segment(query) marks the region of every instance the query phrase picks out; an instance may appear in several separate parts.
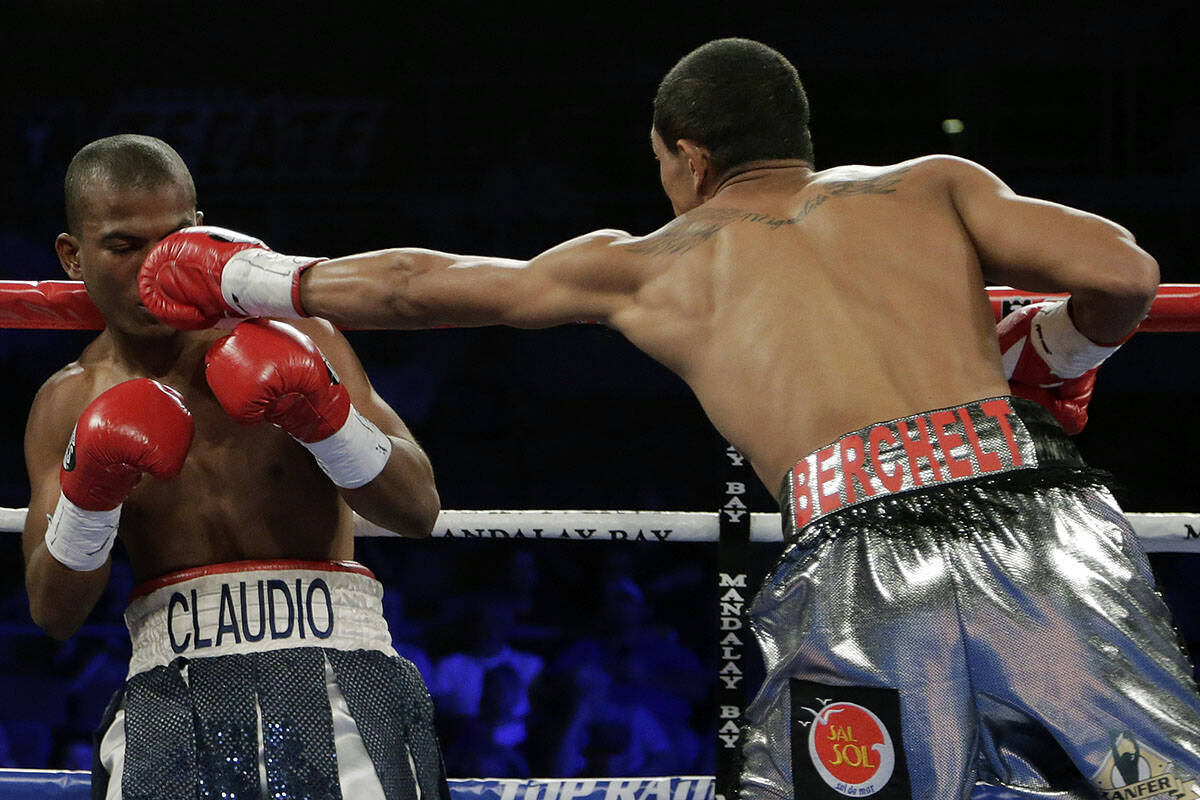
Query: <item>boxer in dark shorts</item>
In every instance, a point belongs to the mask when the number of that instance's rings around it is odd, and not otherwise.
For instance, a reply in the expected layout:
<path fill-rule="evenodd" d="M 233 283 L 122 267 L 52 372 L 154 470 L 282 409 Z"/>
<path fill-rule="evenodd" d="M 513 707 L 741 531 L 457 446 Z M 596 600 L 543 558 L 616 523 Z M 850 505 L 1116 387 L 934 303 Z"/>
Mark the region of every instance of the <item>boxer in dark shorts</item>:
<path fill-rule="evenodd" d="M 1002 786 L 1011 798 L 1058 790 L 1138 799 L 1190 785 L 1185 776 L 1200 773 L 1200 727 L 1196 695 L 1139 551 L 1111 498 L 1083 473 L 1064 437 L 1083 428 L 1097 367 L 1143 320 L 1158 288 L 1158 265 L 1125 228 L 1095 215 L 1017 194 L 980 164 L 937 154 L 886 166 L 849 165 L 815 171 L 806 97 L 792 64 L 765 44 L 735 39 L 710 42 L 682 58 L 659 84 L 650 141 L 676 219 L 644 237 L 603 229 L 557 245 L 527 261 L 396 248 L 318 262 L 274 254 L 256 240 L 184 230 L 164 240 L 146 259 L 139 278 L 143 304 L 172 327 L 203 327 L 229 316 L 319 316 L 347 326 L 405 329 L 442 324 L 541 327 L 583 320 L 609 325 L 685 380 L 720 433 L 747 458 L 766 487 L 809 488 L 785 509 L 806 546 L 793 543 L 754 607 L 771 676 L 752 716 L 741 789 L 746 798 L 911 796 L 939 800 Z M 833 691 L 792 698 L 790 679 L 875 689 L 894 715 L 843 708 Z M 1071 298 L 1021 308 L 996 326 L 985 289 L 988 282 Z M 815 762 L 788 726 L 823 731 Z M 1033 399 L 1054 417 L 1005 399 L 1010 414 L 988 414 L 1009 394 Z M 836 502 L 830 492 L 844 472 L 846 497 Z M 879 779 L 883 752 L 892 759 L 888 780 Z M 870 727 L 882 738 L 870 745 L 860 738 Z M 914 462 L 922 472 L 895 472 Z"/>
<path fill-rule="evenodd" d="M 439 507 L 430 461 L 395 412 L 376 394 L 346 339 L 325 323 L 292 325 L 255 319 L 228 331 L 181 332 L 161 324 L 140 304 L 135 280 L 145 254 L 169 233 L 201 222 L 192 177 L 179 155 L 161 139 L 120 134 L 85 145 L 70 163 L 65 182 L 68 231 L 57 238 L 56 249 L 67 275 L 83 281 L 106 326 L 75 360 L 51 376 L 37 393 L 26 426 L 25 453 L 32 491 L 23 540 L 31 618 L 50 635 L 66 640 L 82 625 L 107 584 L 115 538 L 119 536 L 139 587 L 125 614 L 133 646 L 130 669 L 99 730 L 93 797 L 147 800 L 189 797 L 303 797 L 405 800 L 448 798 L 428 693 L 415 667 L 395 654 L 382 612 L 382 587 L 354 558 L 353 512 L 407 537 L 429 536 Z"/>
<path fill-rule="evenodd" d="M 125 614 L 133 648 L 127 681 L 111 702 L 99 731 L 93 796 L 109 798 L 193 797 L 199 786 L 218 796 L 296 796 L 410 800 L 441 798 L 447 787 L 436 737 L 431 696 L 414 664 L 396 654 L 382 609 L 383 587 L 369 570 L 353 561 L 257 560 L 203 566 L 164 575 L 136 586 Z"/>

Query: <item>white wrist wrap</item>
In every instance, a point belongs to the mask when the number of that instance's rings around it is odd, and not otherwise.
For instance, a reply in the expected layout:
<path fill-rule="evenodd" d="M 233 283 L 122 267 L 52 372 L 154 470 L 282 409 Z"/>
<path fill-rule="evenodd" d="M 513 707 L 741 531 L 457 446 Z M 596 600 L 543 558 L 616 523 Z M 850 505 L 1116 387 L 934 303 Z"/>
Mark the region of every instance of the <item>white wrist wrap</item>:
<path fill-rule="evenodd" d="M 122 506 L 106 511 L 92 511 L 81 509 L 62 494 L 45 533 L 46 548 L 56 560 L 71 569 L 78 571 L 92 571 L 102 566 L 106 561 L 115 541 Z"/>
<path fill-rule="evenodd" d="M 1118 346 L 1102 346 L 1091 341 L 1076 328 L 1070 317 L 1066 299 L 1046 304 L 1034 317 L 1031 326 L 1031 342 L 1035 350 L 1055 375 L 1065 379 L 1075 378 L 1098 366 L 1120 347 Z"/>
<path fill-rule="evenodd" d="M 225 302 L 245 317 L 269 317 L 295 319 L 303 317 L 302 311 L 293 304 L 293 287 L 297 271 L 321 259 L 306 257 L 289 256 L 258 248 L 250 248 L 237 253 L 226 262 L 221 277 L 221 291 Z"/>
<path fill-rule="evenodd" d="M 314 456 L 319 466 L 338 487 L 350 489 L 359 488 L 372 480 L 381 472 L 388 461 L 392 450 L 391 439 L 352 406 L 345 424 L 335 433 L 323 440 L 311 443 L 301 442 Z"/>

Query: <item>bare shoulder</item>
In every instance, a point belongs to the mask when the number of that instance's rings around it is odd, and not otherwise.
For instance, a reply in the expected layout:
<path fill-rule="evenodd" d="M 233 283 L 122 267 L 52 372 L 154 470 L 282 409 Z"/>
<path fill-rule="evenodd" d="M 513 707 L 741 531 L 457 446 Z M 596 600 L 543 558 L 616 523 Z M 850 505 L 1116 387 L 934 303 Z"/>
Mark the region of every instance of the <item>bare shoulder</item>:
<path fill-rule="evenodd" d="M 953 183 L 964 180 L 994 178 L 987 170 L 974 162 L 953 155 L 933 154 L 883 166 L 848 165 L 831 168 L 813 175 L 813 182 L 830 195 L 873 194 L 890 194 L 903 189 L 948 189 Z"/>
<path fill-rule="evenodd" d="M 34 407 L 59 402 L 64 398 L 83 393 L 90 382 L 89 370 L 79 361 L 73 361 L 58 370 L 47 379 L 38 390 L 34 400 Z"/>
<path fill-rule="evenodd" d="M 529 263 L 536 273 L 561 286 L 592 293 L 619 294 L 635 290 L 642 282 L 642 268 L 644 260 L 637 251 L 636 244 L 644 239 L 618 229 L 601 229 L 572 238 L 540 254 Z"/>
<path fill-rule="evenodd" d="M 540 261 L 553 261 L 567 266 L 574 265 L 586 268 L 597 263 L 603 263 L 621 255 L 621 248 L 639 240 L 628 232 L 615 229 L 600 229 L 573 238 L 551 248 L 533 259 L 534 266 Z"/>
<path fill-rule="evenodd" d="M 621 243 L 624 250 L 639 257 L 656 257 L 681 255 L 706 242 L 724 227 L 742 219 L 746 213 L 742 208 L 706 203 L 675 218 L 655 231 L 640 237 L 632 237 Z"/>
<path fill-rule="evenodd" d="M 85 347 L 76 360 L 64 366 L 50 376 L 39 389 L 32 404 L 26 428 L 26 438 L 42 427 L 65 426 L 67 436 L 82 411 L 98 394 L 121 380 L 114 370 L 112 343 L 106 332 L 102 332 Z"/>
<path fill-rule="evenodd" d="M 600 229 L 582 235 L 569 240 L 567 244 L 590 245 L 602 246 L 606 245 L 627 243 L 637 237 L 625 231 L 617 229 Z"/>
<path fill-rule="evenodd" d="M 46 380 L 35 395 L 27 421 L 25 435 L 27 448 L 40 442 L 65 442 L 76 420 L 93 397 L 96 380 L 95 369 L 90 369 L 78 360 L 58 370 Z"/>

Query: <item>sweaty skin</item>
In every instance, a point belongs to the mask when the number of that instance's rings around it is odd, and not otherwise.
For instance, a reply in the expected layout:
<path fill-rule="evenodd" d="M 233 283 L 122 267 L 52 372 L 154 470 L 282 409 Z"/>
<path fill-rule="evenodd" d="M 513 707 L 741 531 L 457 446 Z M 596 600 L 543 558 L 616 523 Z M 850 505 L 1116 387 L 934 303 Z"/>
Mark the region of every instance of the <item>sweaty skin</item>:
<path fill-rule="evenodd" d="M 117 383 L 137 377 L 150 377 L 179 391 L 195 422 L 195 435 L 181 475 L 168 483 L 144 476 L 122 507 L 119 532 L 137 581 L 193 566 L 247 559 L 341 560 L 353 558 L 352 509 L 378 524 L 409 536 L 428 536 L 439 507 L 431 467 L 402 421 L 374 392 L 350 346 L 328 323 L 310 319 L 295 324 L 318 344 L 346 386 L 355 407 L 392 438 L 393 454 L 382 474 L 362 488 L 338 491 L 303 447 L 273 425 L 243 426 L 226 415 L 208 388 L 204 374 L 204 355 L 209 345 L 228 331 L 177 332 L 159 323 L 140 305 L 136 285 L 137 271 L 148 250 L 170 232 L 201 221 L 185 192 L 172 184 L 150 190 L 127 190 L 104 185 L 90 190 L 88 213 L 77 236 L 61 235 L 56 245 L 67 274 L 85 281 L 90 296 L 106 319 L 107 327 L 76 360 L 52 376 L 37 393 L 26 427 L 25 451 L 32 492 L 24 535 L 27 586 L 34 620 L 58 639 L 71 635 L 90 612 L 108 580 L 108 564 L 92 572 L 76 572 L 58 563 L 47 551 L 43 540 L 48 517 L 59 500 L 59 469 L 75 420 L 93 398 Z"/>
<path fill-rule="evenodd" d="M 979 165 L 949 156 L 932 156 L 885 167 L 847 166 L 814 173 L 804 161 L 756 162 L 715 177 L 706 148 L 683 139 L 673 154 L 652 131 L 663 186 L 678 217 L 644 238 L 603 230 L 564 243 L 527 262 L 402 249 L 362 254 L 315 265 L 301 279 L 301 301 L 306 312 L 345 325 L 414 329 L 439 324 L 538 327 L 589 319 L 607 324 L 687 381 L 718 430 L 748 458 L 772 492 L 795 461 L 846 432 L 877 421 L 1008 393 L 985 284 L 1006 284 L 1040 292 L 1070 291 L 1075 325 L 1098 343 L 1119 341 L 1143 319 L 1158 283 L 1157 265 L 1122 227 L 1091 214 L 1017 195 Z"/>

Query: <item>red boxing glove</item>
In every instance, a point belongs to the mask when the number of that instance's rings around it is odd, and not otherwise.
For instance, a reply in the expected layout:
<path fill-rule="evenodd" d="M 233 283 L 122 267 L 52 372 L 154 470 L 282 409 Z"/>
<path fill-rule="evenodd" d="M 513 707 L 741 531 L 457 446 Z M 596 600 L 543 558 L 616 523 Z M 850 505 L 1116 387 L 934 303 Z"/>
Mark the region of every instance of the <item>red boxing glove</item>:
<path fill-rule="evenodd" d="M 261 316 L 292 318 L 305 316 L 299 301 L 299 279 L 303 270 L 324 259 L 287 256 L 273 252 L 259 239 L 214 226 L 199 226 L 182 229 L 166 237 L 149 253 L 140 270 L 138 285 L 142 303 L 159 319 L 175 328 L 196 329 L 210 327 L 224 316 L 246 317 Z"/>
<path fill-rule="evenodd" d="M 311 339 L 288 325 L 265 320 L 248 320 L 214 343 L 205 355 L 206 377 L 212 391 L 227 413 L 240 423 L 252 425 L 265 420 L 277 425 L 301 442 L 314 442 L 327 438 L 345 424 L 351 405 L 348 393 Z"/>
<path fill-rule="evenodd" d="M 124 501 L 145 472 L 163 480 L 174 478 L 181 470 L 192 440 L 194 424 L 177 391 L 154 380 L 142 378 L 120 383 L 95 398 L 80 416 L 67 449 L 60 477 L 63 494 L 79 508 L 89 511 L 113 510 Z"/>
<path fill-rule="evenodd" d="M 66 451 L 60 475 L 61 495 L 45 532 L 45 545 L 50 554 L 63 565 L 77 571 L 93 571 L 106 563 L 116 535 L 123 502 L 146 471 L 160 479 L 174 478 L 181 470 L 191 443 L 194 428 L 192 419 L 177 391 L 150 379 L 135 379 L 116 385 L 95 398 L 80 416 Z"/>
<path fill-rule="evenodd" d="M 1046 407 L 1069 434 L 1079 433 L 1085 427 L 1088 417 L 1087 410 L 1099 365 L 1121 345 L 1105 346 L 1094 343 L 1076 329 L 1070 317 L 1067 300 L 1038 302 L 1015 309 L 998 323 L 997 330 L 1005 374 L 1013 394 L 1030 399 Z"/>
<path fill-rule="evenodd" d="M 256 319 L 243 322 L 231 333 L 214 342 L 206 354 L 206 378 L 214 394 L 229 416 L 245 424 L 257 424 L 264 420 L 279 426 L 313 453 L 321 467 L 339 487 L 356 488 L 372 480 L 386 464 L 391 451 L 391 440 L 352 407 L 348 392 L 312 340 L 290 326 L 273 321 Z"/>
<path fill-rule="evenodd" d="M 1068 434 L 1074 435 L 1082 431 L 1088 420 L 1088 412 L 1087 408 L 1093 393 L 1097 370 L 1093 369 L 1079 377 L 1065 381 L 1059 386 L 1049 389 L 1010 382 L 1010 388 L 1013 394 L 1034 401 L 1048 410 Z"/>

